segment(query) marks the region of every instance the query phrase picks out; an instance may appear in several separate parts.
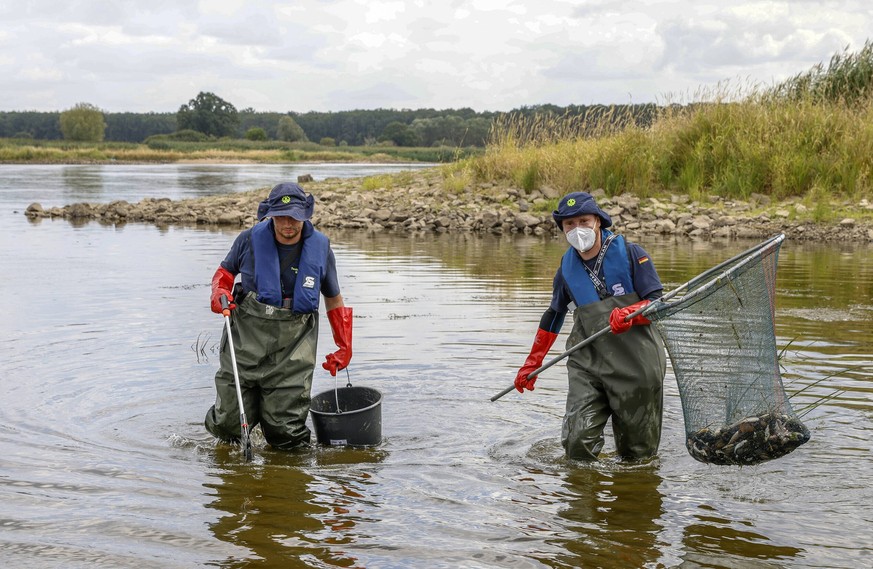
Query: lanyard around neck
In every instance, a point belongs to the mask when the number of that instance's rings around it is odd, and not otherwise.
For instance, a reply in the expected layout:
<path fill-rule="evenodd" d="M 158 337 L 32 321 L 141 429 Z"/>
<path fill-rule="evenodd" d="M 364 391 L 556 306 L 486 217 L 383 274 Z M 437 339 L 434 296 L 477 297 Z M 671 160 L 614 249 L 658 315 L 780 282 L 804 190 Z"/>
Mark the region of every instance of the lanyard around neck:
<path fill-rule="evenodd" d="M 610 244 L 617 235 L 613 233 L 606 238 L 602 245 L 593 269 L 588 266 L 583 259 L 583 265 L 595 288 L 599 297 L 601 300 L 610 296 L 611 296 L 602 280 L 598 276 L 601 270 L 605 255 Z"/>

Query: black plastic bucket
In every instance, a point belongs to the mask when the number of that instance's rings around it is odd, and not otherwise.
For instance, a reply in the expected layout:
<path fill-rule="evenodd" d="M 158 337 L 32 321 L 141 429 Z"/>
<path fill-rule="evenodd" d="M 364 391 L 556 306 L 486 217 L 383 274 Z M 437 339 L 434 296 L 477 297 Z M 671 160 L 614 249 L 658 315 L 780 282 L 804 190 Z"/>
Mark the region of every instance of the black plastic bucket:
<path fill-rule="evenodd" d="M 354 446 L 369 446 L 378 445 L 381 441 L 381 407 L 382 395 L 380 391 L 369 387 L 347 386 L 321 393 L 312 398 L 310 411 L 317 440 L 319 444 L 335 446 L 349 445 Z M 337 400 L 341 411 L 337 414 Z"/>

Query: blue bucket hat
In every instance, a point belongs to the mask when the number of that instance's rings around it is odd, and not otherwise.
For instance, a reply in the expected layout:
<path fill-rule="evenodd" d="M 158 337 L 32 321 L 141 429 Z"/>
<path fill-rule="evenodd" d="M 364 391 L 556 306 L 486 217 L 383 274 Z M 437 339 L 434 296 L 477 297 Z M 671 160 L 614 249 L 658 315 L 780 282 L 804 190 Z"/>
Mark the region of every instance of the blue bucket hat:
<path fill-rule="evenodd" d="M 306 221 L 312 216 L 314 209 L 314 196 L 306 194 L 302 188 L 296 183 L 282 183 L 273 187 L 267 199 L 260 203 L 258 209 L 258 220 L 268 217 L 285 216 L 291 217 L 299 221 Z"/>
<path fill-rule="evenodd" d="M 259 202 L 257 210 L 257 220 L 262 221 L 266 216 L 266 214 L 269 208 L 268 201 L 264 199 L 264 201 Z"/>
<path fill-rule="evenodd" d="M 553 218 L 559 228 L 563 230 L 562 225 L 563 220 L 574 217 L 586 214 L 590 214 L 597 215 L 601 220 L 601 228 L 609 228 L 612 224 L 610 216 L 599 208 L 591 194 L 584 192 L 572 192 L 561 199 L 558 205 L 558 209 L 552 212 Z"/>

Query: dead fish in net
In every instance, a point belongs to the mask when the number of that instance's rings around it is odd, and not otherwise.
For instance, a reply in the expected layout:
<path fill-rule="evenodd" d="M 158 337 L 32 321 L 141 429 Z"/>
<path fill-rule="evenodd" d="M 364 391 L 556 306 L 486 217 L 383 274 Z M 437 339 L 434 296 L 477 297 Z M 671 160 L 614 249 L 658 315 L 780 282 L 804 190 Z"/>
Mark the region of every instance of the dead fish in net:
<path fill-rule="evenodd" d="M 747 417 L 730 425 L 713 430 L 707 427 L 689 435 L 686 441 L 686 447 L 693 458 L 703 463 L 722 465 L 750 465 L 762 463 L 786 455 L 809 440 L 810 434 L 808 430 L 796 417 L 775 412 L 771 412 L 758 416 Z"/>

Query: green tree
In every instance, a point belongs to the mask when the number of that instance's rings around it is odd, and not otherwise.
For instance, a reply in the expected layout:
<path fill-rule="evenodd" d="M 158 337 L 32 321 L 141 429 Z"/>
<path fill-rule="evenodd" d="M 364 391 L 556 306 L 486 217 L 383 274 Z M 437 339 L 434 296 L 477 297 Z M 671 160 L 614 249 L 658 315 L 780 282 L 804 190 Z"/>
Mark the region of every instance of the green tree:
<path fill-rule="evenodd" d="M 463 139 L 456 142 L 456 146 L 466 146 L 470 145 L 482 147 L 485 146 L 489 135 L 492 120 L 480 117 L 474 117 L 465 121 L 465 130 Z"/>
<path fill-rule="evenodd" d="M 78 103 L 72 108 L 62 112 L 59 117 L 60 128 L 64 139 L 72 141 L 99 142 L 104 139 L 106 125 L 102 111 L 95 106 L 88 103 Z"/>
<path fill-rule="evenodd" d="M 391 121 L 385 128 L 378 140 L 382 141 L 392 140 L 397 146 L 406 146 L 408 147 L 420 145 L 420 139 L 419 135 L 405 124 L 398 121 Z"/>
<path fill-rule="evenodd" d="M 293 118 L 289 116 L 284 116 L 279 119 L 277 127 L 277 138 L 284 141 L 293 142 L 299 141 L 303 142 L 307 141 L 306 134 Z"/>
<path fill-rule="evenodd" d="M 266 141 L 268 137 L 265 130 L 259 127 L 254 127 L 247 130 L 244 137 L 248 140 L 257 141 Z"/>
<path fill-rule="evenodd" d="M 182 105 L 177 113 L 177 130 L 191 129 L 214 137 L 235 136 L 239 122 L 239 114 L 235 106 L 210 92 L 200 92 L 195 99 L 190 100 L 187 105 Z"/>
<path fill-rule="evenodd" d="M 59 118 L 61 112 L 38 112 L 34 111 L 16 112 L 0 112 L 0 137 L 10 137 L 19 132 L 28 132 L 37 140 L 58 140 L 62 138 Z"/>
<path fill-rule="evenodd" d="M 160 134 L 168 134 L 176 131 L 176 116 L 174 112 L 168 113 L 134 113 L 130 112 L 116 113 L 106 112 L 104 116 L 106 123 L 106 128 L 104 140 L 112 141 L 141 142 L 150 136 Z"/>

